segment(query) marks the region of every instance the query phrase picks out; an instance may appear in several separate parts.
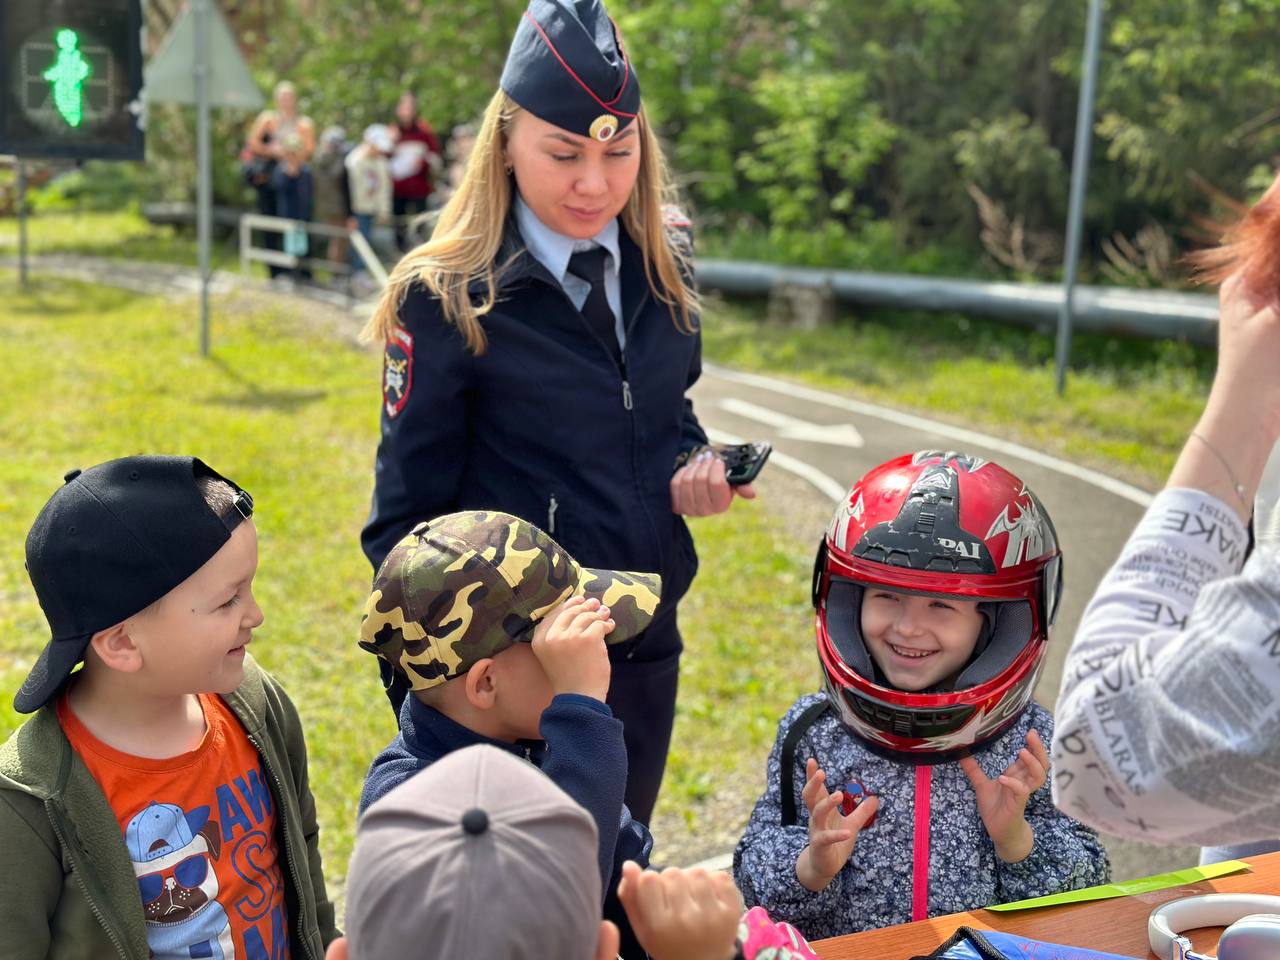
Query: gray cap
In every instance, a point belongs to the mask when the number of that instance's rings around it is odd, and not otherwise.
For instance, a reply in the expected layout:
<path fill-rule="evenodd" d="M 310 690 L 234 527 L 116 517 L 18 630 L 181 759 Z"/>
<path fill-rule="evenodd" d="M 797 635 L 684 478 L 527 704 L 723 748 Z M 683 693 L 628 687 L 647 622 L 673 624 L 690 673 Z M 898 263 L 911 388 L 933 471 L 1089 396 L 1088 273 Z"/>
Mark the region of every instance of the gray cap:
<path fill-rule="evenodd" d="M 598 943 L 602 900 L 597 857 L 597 829 L 591 816 L 533 765 L 493 746 L 476 745 L 451 754 L 421 771 L 369 807 L 360 820 L 348 876 L 346 926 L 352 960 L 378 960 L 418 956 L 481 957 L 491 960 L 545 960 L 549 957 L 590 960 Z"/>

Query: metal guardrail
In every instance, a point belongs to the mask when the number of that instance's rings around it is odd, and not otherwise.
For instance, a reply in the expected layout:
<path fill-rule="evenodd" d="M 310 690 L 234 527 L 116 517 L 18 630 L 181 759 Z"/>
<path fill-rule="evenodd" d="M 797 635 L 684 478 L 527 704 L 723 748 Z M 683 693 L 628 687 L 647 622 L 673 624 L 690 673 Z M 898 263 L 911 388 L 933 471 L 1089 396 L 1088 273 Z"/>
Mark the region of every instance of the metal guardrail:
<path fill-rule="evenodd" d="M 248 273 L 250 262 L 259 262 L 290 269 L 302 266 L 314 267 L 345 275 L 351 272 L 351 265 L 321 258 L 302 257 L 279 250 L 256 247 L 252 245 L 252 231 L 276 232 L 283 236 L 290 231 L 302 231 L 312 235 L 347 239 L 380 288 L 386 285 L 388 276 L 381 262 L 364 236 L 357 230 L 349 230 L 331 225 L 253 213 L 244 213 L 239 218 L 239 245 L 241 272 Z"/>
<path fill-rule="evenodd" d="M 152 203 L 146 203 L 141 206 L 141 215 L 150 223 L 160 225 L 194 225 L 196 221 L 196 204 L 180 201 L 159 201 Z M 241 210 L 234 208 L 215 204 L 211 209 L 213 225 L 220 227 L 238 227 Z"/>
<path fill-rule="evenodd" d="M 767 263 L 697 258 L 696 267 L 699 286 L 738 295 L 767 296 L 777 284 L 830 290 L 837 301 L 908 309 L 950 311 L 988 316 L 1047 331 L 1055 326 L 1065 297 L 1061 285 L 1033 283 L 982 282 L 921 276 L 779 266 Z M 1218 302 L 1216 295 L 1078 285 L 1074 291 L 1073 322 L 1077 329 L 1153 339 L 1181 339 L 1200 344 L 1215 345 L 1217 336 Z"/>
<path fill-rule="evenodd" d="M 984 282 L 914 275 L 782 266 L 763 262 L 697 258 L 696 267 L 699 286 L 742 296 L 768 296 L 776 286 L 786 285 L 829 290 L 838 301 L 891 308 L 955 312 L 987 316 L 1048 332 L 1056 325 L 1065 298 L 1062 285 L 1042 283 Z M 1218 313 L 1217 295 L 1193 293 L 1079 285 L 1074 292 L 1074 327 L 1089 332 L 1155 339 L 1178 339 L 1204 345 L 1216 345 Z M 366 239 L 358 231 L 248 212 L 239 216 L 241 269 L 246 273 L 252 260 L 292 269 L 304 265 L 349 274 L 349 265 L 252 246 L 252 230 L 303 230 L 314 236 L 347 237 L 379 286 L 387 283 L 386 271 Z"/>

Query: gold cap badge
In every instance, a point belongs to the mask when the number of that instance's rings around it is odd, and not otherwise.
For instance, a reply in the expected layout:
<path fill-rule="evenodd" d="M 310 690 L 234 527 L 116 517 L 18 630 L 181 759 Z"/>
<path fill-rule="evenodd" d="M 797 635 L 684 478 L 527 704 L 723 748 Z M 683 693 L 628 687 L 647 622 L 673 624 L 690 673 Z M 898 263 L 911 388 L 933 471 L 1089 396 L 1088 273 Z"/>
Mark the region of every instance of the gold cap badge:
<path fill-rule="evenodd" d="M 606 142 L 614 136 L 618 128 L 618 118 L 610 114 L 606 114 L 598 117 L 593 121 L 589 129 L 590 136 L 597 141 Z"/>

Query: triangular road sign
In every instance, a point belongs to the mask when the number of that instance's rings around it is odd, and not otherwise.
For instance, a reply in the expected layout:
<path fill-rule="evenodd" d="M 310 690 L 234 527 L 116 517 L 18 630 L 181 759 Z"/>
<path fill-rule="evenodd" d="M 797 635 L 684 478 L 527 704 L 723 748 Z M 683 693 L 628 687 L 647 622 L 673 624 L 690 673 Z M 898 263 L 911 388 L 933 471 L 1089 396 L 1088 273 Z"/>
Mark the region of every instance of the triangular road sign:
<path fill-rule="evenodd" d="M 265 100 L 224 17 L 213 0 L 207 0 L 208 44 L 206 60 L 210 65 L 208 90 L 210 107 L 229 107 L 249 110 L 261 108 Z M 189 2 L 144 71 L 144 98 L 150 103 L 174 103 L 192 105 L 196 103 L 194 69 L 196 32 L 192 6 Z"/>

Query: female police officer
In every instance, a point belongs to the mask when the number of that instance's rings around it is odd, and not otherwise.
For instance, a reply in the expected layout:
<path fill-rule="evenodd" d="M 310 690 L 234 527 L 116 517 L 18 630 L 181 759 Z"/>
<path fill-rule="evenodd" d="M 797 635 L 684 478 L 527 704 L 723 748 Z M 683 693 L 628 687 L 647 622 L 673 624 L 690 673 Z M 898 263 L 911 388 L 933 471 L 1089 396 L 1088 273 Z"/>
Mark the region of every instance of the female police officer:
<path fill-rule="evenodd" d="M 375 569 L 395 542 L 420 521 L 455 510 L 495 507 L 538 523 L 585 566 L 661 572 L 663 601 L 649 630 L 610 651 L 614 666 L 608 703 L 624 724 L 629 763 L 626 801 L 638 821 L 648 823 L 660 784 L 674 715 L 680 640 L 675 607 L 696 573 L 697 557 L 683 516 L 722 513 L 736 495 L 755 496 L 750 487 L 729 487 L 721 460 L 702 451 L 673 474 L 675 459 L 707 443 L 685 392 L 700 374 L 700 345 L 690 259 L 689 223 L 662 203 L 669 190 L 662 153 L 640 103 L 638 79 L 600 0 L 532 0 L 517 29 L 498 90 L 486 110 L 463 181 L 443 211 L 431 240 L 408 254 L 396 268 L 368 331 L 386 343 L 381 434 L 373 509 L 361 541 Z M 397 708 L 405 691 L 387 688 Z"/>

